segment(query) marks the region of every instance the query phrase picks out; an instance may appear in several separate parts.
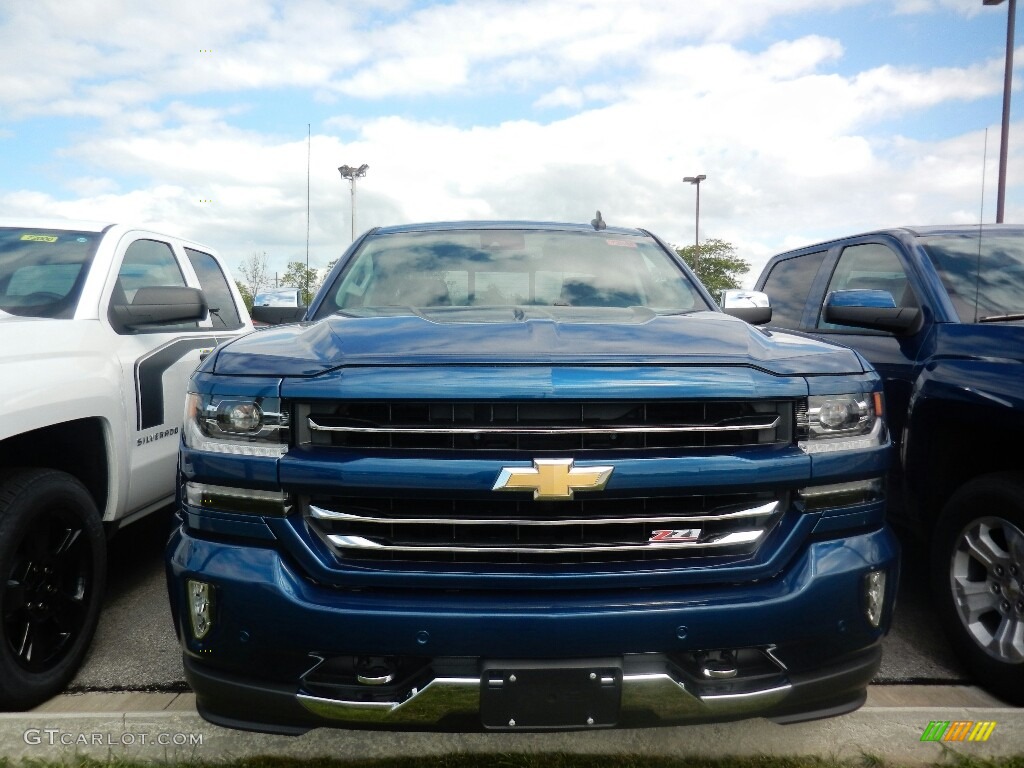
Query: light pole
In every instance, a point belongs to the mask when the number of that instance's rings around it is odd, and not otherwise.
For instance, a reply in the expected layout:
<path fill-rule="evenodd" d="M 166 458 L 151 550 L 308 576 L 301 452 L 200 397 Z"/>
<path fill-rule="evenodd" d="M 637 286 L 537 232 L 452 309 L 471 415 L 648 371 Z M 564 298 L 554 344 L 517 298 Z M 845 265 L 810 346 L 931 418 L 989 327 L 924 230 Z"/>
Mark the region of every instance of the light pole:
<path fill-rule="evenodd" d="M 354 243 L 355 227 L 356 195 L 356 179 L 359 177 L 365 177 L 369 166 L 367 164 L 363 164 L 357 168 L 346 165 L 340 166 L 338 169 L 342 178 L 350 180 L 351 186 L 351 220 L 352 240 Z"/>
<path fill-rule="evenodd" d="M 700 205 L 700 183 L 706 179 L 706 174 L 699 174 L 701 175 L 684 177 L 683 181 L 695 185 L 696 189 L 696 206 L 695 229 L 694 271 L 697 272 L 699 265 L 699 227 Z"/>
<path fill-rule="evenodd" d="M 997 201 L 996 223 L 1004 223 L 1006 170 L 1007 164 L 1008 141 L 1011 95 L 1016 0 L 1009 0 L 1007 26 L 1002 116 Z M 983 0 L 983 5 L 1000 5 L 1004 0 Z"/>

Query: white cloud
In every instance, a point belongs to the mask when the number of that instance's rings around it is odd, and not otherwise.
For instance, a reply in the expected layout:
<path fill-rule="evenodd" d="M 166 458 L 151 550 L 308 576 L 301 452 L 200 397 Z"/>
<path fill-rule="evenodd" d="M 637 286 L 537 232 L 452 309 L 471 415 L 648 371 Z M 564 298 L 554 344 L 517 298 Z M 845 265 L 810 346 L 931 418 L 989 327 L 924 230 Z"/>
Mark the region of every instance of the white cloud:
<path fill-rule="evenodd" d="M 75 177 L 67 180 L 64 185 L 68 189 L 81 197 L 96 197 L 102 195 L 116 193 L 119 189 L 119 185 L 116 180 L 109 178 L 87 177 Z"/>
<path fill-rule="evenodd" d="M 12 216 L 46 211 L 68 216 L 153 222 L 217 247 L 236 263 L 254 250 L 267 251 L 276 270 L 304 256 L 306 228 L 306 118 L 295 115 L 304 135 L 285 139 L 238 128 L 236 118 L 270 89 L 341 95 L 339 113 L 314 127 L 310 189 L 311 263 L 324 265 L 349 242 L 349 188 L 337 175 L 338 164 L 369 163 L 369 175 L 358 183 L 357 229 L 406 221 L 463 218 L 534 218 L 588 221 L 599 207 L 609 223 L 649 227 L 677 244 L 692 241 L 694 197 L 682 176 L 707 173 L 701 192 L 702 235 L 730 240 L 757 269 L 773 252 L 817 238 L 881 225 L 974 220 L 980 188 L 981 132 L 933 142 L 888 136 L 879 126 L 891 116 L 990 96 L 1001 90 L 1001 59 L 959 68 L 875 66 L 847 76 L 836 71 L 845 54 L 841 41 L 813 33 L 755 47 L 750 38 L 776 18 L 868 4 L 866 0 L 762 0 L 749 3 L 573 0 L 459 1 L 423 8 L 402 2 L 359 4 L 223 0 L 213 12 L 206 2 L 143 4 L 106 0 L 93 13 L 52 0 L 21 7 L 0 28 L 0 108 L 6 115 L 51 114 L 100 117 L 100 128 L 83 127 L 55 157 L 80 168 L 65 184 L 67 199 L 30 189 L 3 192 L 0 200 Z M 429 105 L 433 94 L 453 94 L 460 99 L 519 97 L 536 110 L 503 122 L 410 111 L 380 100 L 395 93 Z M 938 2 L 895 0 L 891 12 L 928 13 Z M 219 106 L 195 106 L 189 95 L 227 94 Z M 41 45 L 55 53 L 24 65 Z"/>
<path fill-rule="evenodd" d="M 583 92 L 579 89 L 574 89 L 563 86 L 559 87 L 545 94 L 534 102 L 534 106 L 540 108 L 554 108 L 561 107 L 578 108 L 583 106 L 584 102 L 584 97 Z"/>
<path fill-rule="evenodd" d="M 0 105 L 11 115 L 52 114 L 101 115 L 169 96 L 291 86 L 310 90 L 327 89 L 362 97 L 455 91 L 473 82 L 546 82 L 643 61 L 650 50 L 667 41 L 735 40 L 778 18 L 815 10 L 862 4 L 868 0 L 762 0 L 741 5 L 710 0 L 692 0 L 685 4 L 668 4 L 658 0 L 529 0 L 513 3 L 496 0 L 462 0 L 413 10 L 397 2 L 345 4 L 323 0 L 221 0 L 214 9 L 204 0 L 169 3 L 152 0 L 110 0 L 86 5 L 42 0 L 15 6 L 0 25 Z"/>
<path fill-rule="evenodd" d="M 976 15 L 984 10 L 981 2 L 968 2 L 964 0 L 894 0 L 894 13 L 901 15 L 907 15 L 928 13 L 943 9 L 957 13 L 969 18 Z"/>
<path fill-rule="evenodd" d="M 342 81 L 335 86 L 338 90 L 348 95 L 371 99 L 397 95 L 421 95 L 448 91 L 466 84 L 468 76 L 466 62 L 462 57 L 450 53 L 424 56 L 412 56 L 385 60 L 359 70 L 355 75 Z"/>

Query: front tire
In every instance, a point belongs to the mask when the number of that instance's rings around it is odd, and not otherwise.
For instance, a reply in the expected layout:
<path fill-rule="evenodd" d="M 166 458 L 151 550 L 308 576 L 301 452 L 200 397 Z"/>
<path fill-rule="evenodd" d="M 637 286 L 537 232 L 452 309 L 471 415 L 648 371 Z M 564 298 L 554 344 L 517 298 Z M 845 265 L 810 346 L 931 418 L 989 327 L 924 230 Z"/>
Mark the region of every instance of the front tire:
<path fill-rule="evenodd" d="M 1024 476 L 1016 473 L 999 473 L 972 480 L 957 490 L 945 506 L 934 536 L 932 555 L 932 583 L 940 619 L 958 655 L 983 687 L 1012 704 L 1024 706 Z"/>
<path fill-rule="evenodd" d="M 105 582 L 105 535 L 96 505 L 85 487 L 73 476 L 51 469 L 19 469 L 0 472 L 0 663 L 0 712 L 32 708 L 63 690 L 77 671 L 96 629 Z"/>

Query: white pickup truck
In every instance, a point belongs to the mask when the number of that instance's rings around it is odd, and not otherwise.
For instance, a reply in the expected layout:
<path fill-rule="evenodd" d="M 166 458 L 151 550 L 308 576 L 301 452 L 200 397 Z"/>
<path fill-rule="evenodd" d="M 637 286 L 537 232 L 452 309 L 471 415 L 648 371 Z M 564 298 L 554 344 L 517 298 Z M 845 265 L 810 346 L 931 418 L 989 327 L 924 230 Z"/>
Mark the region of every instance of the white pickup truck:
<path fill-rule="evenodd" d="M 203 354 L 222 341 L 253 330 L 240 296 L 217 254 L 207 246 L 131 226 L 74 221 L 0 219 L 0 710 L 26 709 L 61 691 L 80 665 L 96 627 L 105 580 L 106 538 L 119 527 L 174 501 L 176 460 L 187 381 Z"/>

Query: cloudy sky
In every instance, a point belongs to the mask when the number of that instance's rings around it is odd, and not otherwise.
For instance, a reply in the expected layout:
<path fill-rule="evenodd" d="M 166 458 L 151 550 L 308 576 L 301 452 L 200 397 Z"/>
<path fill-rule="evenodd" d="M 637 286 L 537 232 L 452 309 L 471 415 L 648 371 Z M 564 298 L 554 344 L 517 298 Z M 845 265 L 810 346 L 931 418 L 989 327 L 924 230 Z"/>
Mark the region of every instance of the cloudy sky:
<path fill-rule="evenodd" d="M 4 216 L 45 215 L 148 223 L 211 244 L 234 266 L 253 252 L 266 252 L 273 271 L 307 255 L 307 160 L 309 166 L 309 262 L 317 267 L 338 256 L 351 239 L 349 185 L 339 177 L 338 165 L 370 165 L 357 190 L 356 229 L 413 221 L 490 218 L 590 221 L 598 207 L 610 224 L 646 227 L 679 245 L 694 238 L 694 187 L 681 179 L 701 173 L 701 237 L 731 241 L 757 271 L 773 252 L 824 238 L 889 225 L 994 221 L 1007 5 L 983 8 L 981 0 L 431 0 L 94 0 L 0 0 L 0 200 Z M 1024 137 L 1012 123 L 1006 220 L 1024 219 Z"/>

